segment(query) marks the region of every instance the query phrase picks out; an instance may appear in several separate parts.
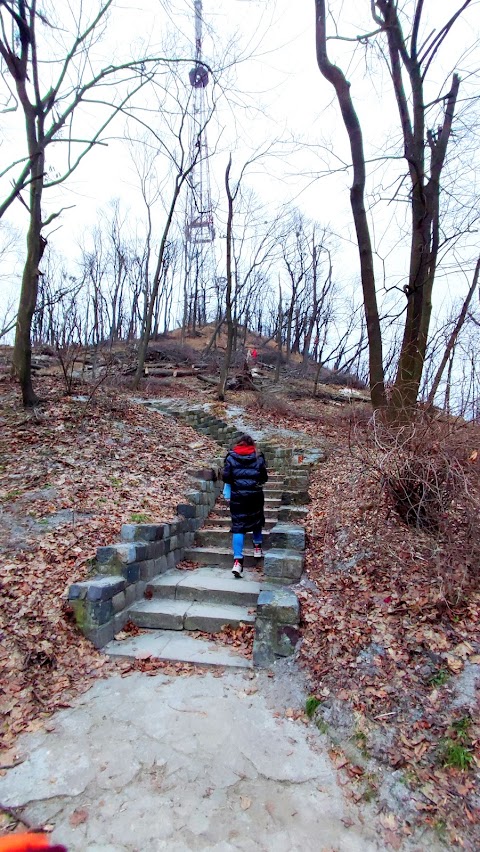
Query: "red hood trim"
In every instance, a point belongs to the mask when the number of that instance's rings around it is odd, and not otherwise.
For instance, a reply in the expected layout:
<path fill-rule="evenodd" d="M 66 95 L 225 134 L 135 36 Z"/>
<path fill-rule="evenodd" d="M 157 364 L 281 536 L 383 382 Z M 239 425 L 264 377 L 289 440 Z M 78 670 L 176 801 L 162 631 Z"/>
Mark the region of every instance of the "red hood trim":
<path fill-rule="evenodd" d="M 254 446 L 238 445 L 233 448 L 233 452 L 239 455 L 256 455 L 256 450 Z"/>

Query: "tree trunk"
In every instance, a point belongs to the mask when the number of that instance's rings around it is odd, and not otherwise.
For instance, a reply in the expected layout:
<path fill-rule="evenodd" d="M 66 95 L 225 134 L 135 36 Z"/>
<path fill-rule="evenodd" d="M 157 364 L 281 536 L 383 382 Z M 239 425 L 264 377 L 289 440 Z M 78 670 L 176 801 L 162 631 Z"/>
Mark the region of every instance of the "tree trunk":
<path fill-rule="evenodd" d="M 277 355 L 274 379 L 275 383 L 279 383 L 282 354 L 282 336 L 283 314 L 282 296 L 281 287 L 279 281 L 279 295 L 278 316 L 277 339 Z"/>
<path fill-rule="evenodd" d="M 436 394 L 445 368 L 455 347 L 460 332 L 463 326 L 468 310 L 470 304 L 477 286 L 480 270 L 480 258 L 479 256 L 476 266 L 472 282 L 461 309 L 458 319 L 448 341 L 447 345 L 427 399 L 427 406 L 431 407 L 434 403 L 434 399 Z"/>
<path fill-rule="evenodd" d="M 381 331 L 376 294 L 372 247 L 364 201 L 366 172 L 361 127 L 351 99 L 350 85 L 340 68 L 330 62 L 327 55 L 326 36 L 326 15 L 325 0 L 315 0 L 316 10 L 316 38 L 317 60 L 320 72 L 334 87 L 340 107 L 345 127 L 349 137 L 353 168 L 353 181 L 350 194 L 351 206 L 356 230 L 360 262 L 363 297 L 369 344 L 370 389 L 372 404 L 375 408 L 385 407 L 386 403 L 384 380 Z"/>
<path fill-rule="evenodd" d="M 153 315 L 159 289 L 164 255 L 168 236 L 178 198 L 184 178 L 182 177 L 176 179 L 174 191 L 160 245 L 154 279 L 144 325 L 142 337 L 139 346 L 137 368 L 134 379 L 134 387 L 137 388 L 143 375 L 146 354 L 151 332 Z"/>
<path fill-rule="evenodd" d="M 44 151 L 37 139 L 34 110 L 25 106 L 29 153 L 32 162 L 30 190 L 30 219 L 27 237 L 27 255 L 23 271 L 13 354 L 13 368 L 21 387 L 23 406 L 28 407 L 36 406 L 39 400 L 33 389 L 31 369 L 31 328 L 38 292 L 39 266 L 46 244 L 41 234 L 42 226 L 41 204 L 44 178 Z M 38 119 L 41 124 L 41 116 Z"/>
<path fill-rule="evenodd" d="M 233 279 L 232 270 L 232 239 L 233 217 L 233 198 L 230 186 L 229 180 L 232 163 L 232 159 L 230 155 L 225 174 L 225 183 L 228 205 L 227 227 L 226 234 L 226 306 L 225 319 L 227 326 L 227 342 L 224 360 L 222 366 L 217 392 L 217 396 L 220 401 L 223 401 L 225 397 L 225 390 L 230 366 L 233 347 L 234 333 L 234 326 L 232 316 L 232 283 Z"/>

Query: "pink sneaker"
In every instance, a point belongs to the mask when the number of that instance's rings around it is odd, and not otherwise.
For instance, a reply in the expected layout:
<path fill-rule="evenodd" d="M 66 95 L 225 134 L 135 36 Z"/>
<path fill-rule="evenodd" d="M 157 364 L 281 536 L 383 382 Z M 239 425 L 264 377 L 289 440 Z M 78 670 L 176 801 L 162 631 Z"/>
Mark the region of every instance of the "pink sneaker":
<path fill-rule="evenodd" d="M 259 544 L 254 544 L 254 558 L 262 558 L 264 554 L 263 553 L 262 546 Z"/>
<path fill-rule="evenodd" d="M 239 559 L 235 559 L 233 564 L 232 573 L 236 578 L 241 578 L 243 574 L 243 563 L 244 562 Z"/>

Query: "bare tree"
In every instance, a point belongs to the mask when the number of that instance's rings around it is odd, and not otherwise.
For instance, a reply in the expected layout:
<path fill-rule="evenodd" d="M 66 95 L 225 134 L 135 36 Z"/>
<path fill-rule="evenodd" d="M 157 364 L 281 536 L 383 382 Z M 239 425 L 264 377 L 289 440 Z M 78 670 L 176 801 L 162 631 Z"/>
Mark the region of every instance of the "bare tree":
<path fill-rule="evenodd" d="M 446 366 L 449 361 L 452 363 L 452 356 L 460 333 L 464 324 L 474 293 L 477 288 L 480 269 L 480 257 L 479 257 L 470 287 L 461 309 L 454 327 L 450 335 L 441 360 L 434 378 L 427 400 L 427 405 L 432 406 Z"/>
<path fill-rule="evenodd" d="M 353 180 L 350 197 L 358 244 L 364 305 L 369 343 L 370 384 L 372 403 L 375 408 L 383 407 L 386 403 L 383 368 L 383 348 L 379 314 L 376 293 L 372 246 L 365 204 L 365 191 L 366 173 L 362 131 L 350 92 L 350 85 L 341 69 L 329 60 L 327 50 L 327 25 L 325 0 L 315 0 L 316 16 L 316 41 L 317 61 L 322 75 L 334 86 L 345 126 L 348 133 L 352 158 Z"/>
<path fill-rule="evenodd" d="M 74 12 L 71 4 L 60 4 L 39 8 L 36 0 L 0 0 L 0 55 L 3 62 L 2 72 L 8 111 L 22 109 L 25 128 L 26 153 L 3 171 L 4 176 L 18 167 L 18 173 L 12 180 L 10 190 L 0 206 L 0 219 L 18 197 L 28 209 L 29 222 L 26 257 L 23 273 L 13 357 L 14 368 L 21 386 L 24 406 L 32 406 L 38 401 L 32 385 L 31 368 L 31 325 L 37 299 L 39 268 L 46 242 L 44 232 L 49 223 L 59 215 L 60 211 L 43 218 L 42 207 L 44 189 L 64 183 L 93 147 L 100 144 L 106 128 L 118 114 L 125 110 L 139 91 L 154 78 L 156 70 L 163 64 L 163 58 L 142 56 L 117 65 L 108 64 L 95 70 L 91 49 L 106 25 L 114 0 L 98 0 L 95 10 L 87 21 L 83 4 Z M 72 127 L 74 114 L 80 106 L 90 100 L 103 109 L 103 115 L 94 131 L 85 139 L 77 138 Z M 68 151 L 64 165 L 58 173 L 50 173 L 46 152 L 58 142 Z M 97 99 L 91 94 L 105 87 Z M 23 200 L 23 190 L 28 192 L 28 201 Z M 70 45 L 65 46 L 70 32 Z"/>
<path fill-rule="evenodd" d="M 453 72 L 448 88 L 444 85 L 436 98 L 427 100 L 425 93 L 432 65 L 457 20 L 472 2 L 464 0 L 440 28 L 429 33 L 426 29 L 424 1 L 401 6 L 394 0 L 371 0 L 374 30 L 353 41 L 365 43 L 375 40 L 380 46 L 380 53 L 387 61 L 397 107 L 407 173 L 398 186 L 408 181 L 409 190 L 405 199 L 410 206 L 410 262 L 407 282 L 404 287 L 406 306 L 403 336 L 389 412 L 396 419 L 409 416 L 417 400 L 427 347 L 431 315 L 432 293 L 438 262 L 441 233 L 441 193 L 448 146 L 451 140 L 460 83 L 459 75 Z M 386 402 L 382 383 L 382 343 L 375 299 L 372 250 L 363 199 L 366 169 L 361 130 L 351 97 L 350 85 L 342 71 L 330 62 L 327 55 L 327 18 L 325 0 L 316 0 L 317 58 L 321 73 L 334 86 L 350 142 L 353 172 L 351 204 L 357 232 L 369 342 L 372 401 L 375 406 L 383 406 Z"/>
<path fill-rule="evenodd" d="M 192 98 L 192 89 L 171 68 L 168 85 L 164 88 L 169 109 L 164 111 L 164 120 L 168 126 L 168 133 L 145 125 L 158 149 L 167 160 L 169 167 L 166 179 L 166 185 L 170 182 L 169 199 L 165 205 L 165 218 L 158 249 L 150 294 L 146 306 L 139 349 L 135 382 L 137 387 L 143 373 L 146 353 L 151 333 L 155 307 L 165 268 L 166 253 L 168 249 L 170 230 L 174 221 L 180 195 L 204 150 L 200 144 L 193 147 L 189 144 L 189 120 Z M 217 88 L 213 86 L 209 108 L 196 130 L 199 138 L 215 112 Z M 164 186 L 162 197 L 167 194 Z"/>

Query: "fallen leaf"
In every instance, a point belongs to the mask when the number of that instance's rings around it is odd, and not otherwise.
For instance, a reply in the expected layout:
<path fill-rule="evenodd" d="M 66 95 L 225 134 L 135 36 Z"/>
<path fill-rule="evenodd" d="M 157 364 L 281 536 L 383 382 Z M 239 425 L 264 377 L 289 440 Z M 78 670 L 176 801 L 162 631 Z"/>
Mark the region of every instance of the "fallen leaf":
<path fill-rule="evenodd" d="M 253 800 L 249 797 L 244 796 L 240 796 L 240 806 L 243 811 L 247 810 L 251 807 L 252 801 Z"/>
<path fill-rule="evenodd" d="M 391 811 L 387 813 L 382 813 L 380 816 L 380 823 L 384 828 L 392 830 L 396 830 L 398 825 L 396 816 Z"/>
<path fill-rule="evenodd" d="M 84 809 L 75 809 L 69 818 L 69 823 L 72 827 L 76 827 L 86 822 L 88 818 L 88 811 Z"/>

